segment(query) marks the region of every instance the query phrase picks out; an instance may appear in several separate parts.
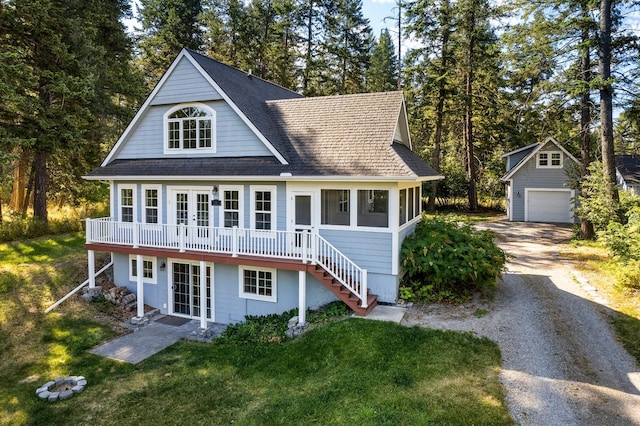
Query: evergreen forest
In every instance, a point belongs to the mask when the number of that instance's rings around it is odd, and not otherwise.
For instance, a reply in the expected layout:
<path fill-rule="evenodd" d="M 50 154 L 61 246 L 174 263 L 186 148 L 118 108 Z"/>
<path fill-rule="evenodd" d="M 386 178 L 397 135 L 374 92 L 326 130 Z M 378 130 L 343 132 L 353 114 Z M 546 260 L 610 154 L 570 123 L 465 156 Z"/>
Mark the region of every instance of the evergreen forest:
<path fill-rule="evenodd" d="M 640 91 L 638 29 L 640 16 L 637 1 L 625 0 L 396 0 L 394 16 L 385 21 L 390 26 L 376 35 L 363 13 L 361 0 L 137 0 L 134 4 L 126 0 L 0 0 L 0 209 L 47 223 L 50 206 L 75 205 L 105 200 L 109 193 L 105 186 L 81 178 L 98 166 L 179 51 L 186 47 L 309 96 L 402 90 L 405 94 L 414 150 L 446 179 L 425 188 L 425 202 L 430 210 L 459 202 L 471 211 L 498 205 L 503 198 L 504 153 L 553 137 L 582 162 L 574 183 L 584 199 L 599 195 L 615 214 L 620 198 L 615 183 L 614 155 L 640 153 Z M 592 218 L 585 213 L 582 228 L 584 236 L 593 236 Z M 600 176 L 598 193 L 589 193 L 589 174 Z"/>

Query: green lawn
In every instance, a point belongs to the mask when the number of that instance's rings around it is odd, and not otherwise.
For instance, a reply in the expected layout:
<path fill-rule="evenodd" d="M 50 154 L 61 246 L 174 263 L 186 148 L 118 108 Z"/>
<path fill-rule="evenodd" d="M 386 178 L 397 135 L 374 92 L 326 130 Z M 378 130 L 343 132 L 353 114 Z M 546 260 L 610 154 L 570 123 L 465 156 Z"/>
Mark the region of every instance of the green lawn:
<path fill-rule="evenodd" d="M 22 283 L 0 289 L 0 424 L 105 424 L 223 424 L 256 425 L 343 424 L 353 425 L 492 424 L 513 424 L 503 399 L 504 391 L 498 380 L 500 354 L 496 343 L 464 333 L 438 331 L 359 319 L 350 319 L 316 327 L 300 338 L 279 343 L 244 345 L 181 342 L 135 366 L 115 362 L 87 353 L 87 349 L 116 335 L 108 324 L 95 319 L 96 307 L 73 298 L 48 315 L 43 314 L 44 308 L 75 285 L 74 277 L 86 270 L 86 257 L 80 249 L 73 264 L 68 256 L 40 260 L 38 243 L 34 242 L 35 252 L 26 257 L 39 260 L 32 263 L 22 255 L 10 254 L 12 245 L 0 247 L 0 279 L 13 273 Z M 34 389 L 51 378 L 72 374 L 86 376 L 89 383 L 85 391 L 71 399 L 50 404 L 37 399 Z"/>

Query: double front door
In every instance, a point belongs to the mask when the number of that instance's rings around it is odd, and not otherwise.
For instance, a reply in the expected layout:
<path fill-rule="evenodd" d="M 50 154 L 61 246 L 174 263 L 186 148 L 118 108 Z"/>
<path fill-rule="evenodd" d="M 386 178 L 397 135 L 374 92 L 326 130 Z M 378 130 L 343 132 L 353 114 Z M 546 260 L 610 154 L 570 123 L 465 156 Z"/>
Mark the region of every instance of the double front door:
<path fill-rule="evenodd" d="M 200 318 L 204 312 L 207 320 L 214 322 L 212 306 L 212 282 L 211 267 L 207 266 L 202 270 L 200 264 L 186 263 L 175 261 L 171 262 L 172 272 L 172 302 L 173 314 L 195 318 Z M 205 291 L 202 295 L 201 287 L 202 280 L 205 280 Z"/>
<path fill-rule="evenodd" d="M 207 190 L 187 189 L 175 189 L 170 190 L 169 215 L 169 223 L 176 225 L 185 225 L 191 227 L 201 227 L 195 231 L 187 229 L 183 231 L 176 229 L 174 237 L 176 244 L 180 237 L 180 232 L 183 232 L 187 238 L 186 243 L 189 246 L 205 244 L 209 235 L 208 227 L 212 225 L 211 193 Z"/>

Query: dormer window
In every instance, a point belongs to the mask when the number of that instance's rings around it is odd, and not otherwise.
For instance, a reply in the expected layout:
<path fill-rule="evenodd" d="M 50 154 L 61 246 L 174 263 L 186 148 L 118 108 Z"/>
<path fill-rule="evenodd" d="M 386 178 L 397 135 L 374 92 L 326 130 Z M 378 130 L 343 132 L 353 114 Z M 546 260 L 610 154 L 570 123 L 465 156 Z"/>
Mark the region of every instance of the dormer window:
<path fill-rule="evenodd" d="M 558 151 L 544 151 L 546 152 L 541 152 L 537 154 L 537 168 L 562 168 L 563 159 L 562 156 L 562 152 Z"/>
<path fill-rule="evenodd" d="M 173 153 L 182 151 L 215 152 L 215 111 L 207 106 L 202 104 L 190 104 L 188 105 L 181 105 L 170 110 L 165 115 L 165 153 Z"/>

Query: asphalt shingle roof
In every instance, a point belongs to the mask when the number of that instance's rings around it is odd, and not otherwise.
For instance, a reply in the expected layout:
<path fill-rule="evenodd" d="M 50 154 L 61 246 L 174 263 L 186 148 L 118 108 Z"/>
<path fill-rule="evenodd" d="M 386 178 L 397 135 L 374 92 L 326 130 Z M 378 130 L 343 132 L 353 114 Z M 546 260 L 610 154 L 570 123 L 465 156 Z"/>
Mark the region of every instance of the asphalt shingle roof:
<path fill-rule="evenodd" d="M 289 164 L 283 166 L 277 159 L 270 157 L 249 158 L 245 157 L 176 159 L 172 158 L 124 160 L 116 160 L 90 173 L 92 177 L 114 176 L 278 176 L 282 173 L 290 173 L 294 176 L 436 177 L 437 173 L 405 145 L 393 140 L 400 111 L 403 106 L 402 92 L 390 92 L 305 98 L 301 95 L 192 51 L 187 51 Z"/>
<path fill-rule="evenodd" d="M 619 172 L 623 177 L 628 184 L 640 185 L 640 156 L 630 155 L 620 155 L 615 157 L 616 163 L 616 167 Z"/>

